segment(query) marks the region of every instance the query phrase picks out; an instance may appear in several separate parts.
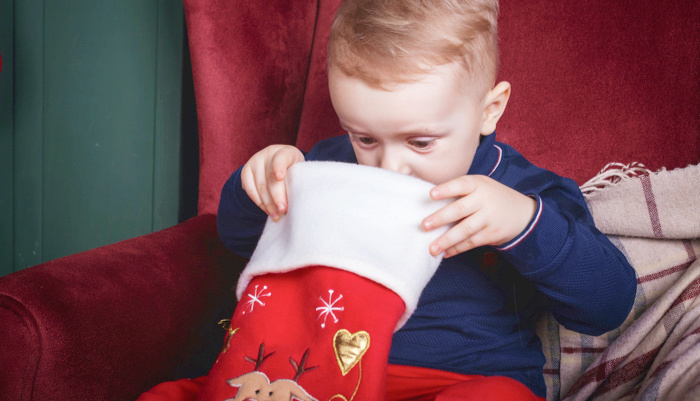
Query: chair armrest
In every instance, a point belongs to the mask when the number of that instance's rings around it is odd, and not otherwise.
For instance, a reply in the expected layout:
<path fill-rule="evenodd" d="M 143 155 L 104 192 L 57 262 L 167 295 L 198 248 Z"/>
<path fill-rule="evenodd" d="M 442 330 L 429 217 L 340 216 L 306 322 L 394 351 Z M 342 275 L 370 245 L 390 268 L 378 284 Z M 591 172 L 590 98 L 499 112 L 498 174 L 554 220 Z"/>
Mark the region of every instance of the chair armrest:
<path fill-rule="evenodd" d="M 0 278 L 0 391 L 3 400 L 132 400 L 158 382 L 182 378 L 188 371 L 203 375 L 212 364 L 223 341 L 224 330 L 217 327 L 216 321 L 231 315 L 235 301 L 232 287 L 246 260 L 230 254 L 217 237 L 215 215 L 202 215 L 165 230 L 45 263 Z"/>

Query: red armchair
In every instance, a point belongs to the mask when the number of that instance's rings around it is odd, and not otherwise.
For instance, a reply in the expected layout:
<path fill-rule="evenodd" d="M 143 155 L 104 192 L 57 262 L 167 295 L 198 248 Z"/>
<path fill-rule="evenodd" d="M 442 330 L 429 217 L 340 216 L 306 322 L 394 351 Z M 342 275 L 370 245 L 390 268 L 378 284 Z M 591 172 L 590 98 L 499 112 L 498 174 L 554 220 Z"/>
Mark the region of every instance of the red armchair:
<path fill-rule="evenodd" d="M 231 289 L 245 261 L 228 253 L 216 236 L 215 217 L 222 182 L 255 151 L 271 143 L 291 143 L 307 150 L 319 139 L 341 133 L 329 101 L 324 67 L 326 36 L 338 0 L 240 0 L 185 0 L 199 123 L 200 147 L 199 215 L 173 228 L 49 262 L 0 278 L 0 400 L 131 400 L 158 382 L 207 373 L 225 334 L 216 321 L 229 316 L 235 300 Z M 680 167 L 700 162 L 700 3 L 690 0 L 673 2 L 643 1 L 502 1 L 500 24 L 502 63 L 500 78 L 513 84 L 513 97 L 498 130 L 498 139 L 513 145 L 535 163 L 583 183 L 609 162 L 641 162 L 651 169 Z"/>

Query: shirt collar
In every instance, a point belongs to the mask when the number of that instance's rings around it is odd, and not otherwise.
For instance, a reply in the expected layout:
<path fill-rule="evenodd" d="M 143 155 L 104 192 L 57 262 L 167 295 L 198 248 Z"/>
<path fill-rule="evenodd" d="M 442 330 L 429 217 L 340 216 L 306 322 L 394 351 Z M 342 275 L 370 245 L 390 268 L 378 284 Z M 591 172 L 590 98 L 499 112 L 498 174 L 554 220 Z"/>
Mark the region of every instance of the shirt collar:
<path fill-rule="evenodd" d="M 484 175 L 489 176 L 495 172 L 501 162 L 503 151 L 502 147 L 496 144 L 495 137 L 495 132 L 487 136 L 482 136 L 479 146 L 478 146 L 468 173 L 468 175 Z"/>

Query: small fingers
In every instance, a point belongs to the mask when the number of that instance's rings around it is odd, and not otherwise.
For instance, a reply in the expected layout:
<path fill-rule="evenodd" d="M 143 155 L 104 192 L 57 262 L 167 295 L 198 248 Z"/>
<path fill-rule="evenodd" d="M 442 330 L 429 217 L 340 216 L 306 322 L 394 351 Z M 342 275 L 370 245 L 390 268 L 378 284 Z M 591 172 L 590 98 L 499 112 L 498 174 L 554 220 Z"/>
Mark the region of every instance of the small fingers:
<path fill-rule="evenodd" d="M 484 245 L 484 243 L 480 240 L 478 235 L 476 235 L 456 244 L 445 251 L 443 257 L 445 258 L 449 258 L 456 255 Z"/>
<path fill-rule="evenodd" d="M 271 166 L 274 173 L 273 176 L 277 181 L 281 181 L 285 179 L 287 169 L 294 164 L 305 160 L 303 153 L 297 148 L 290 146 L 285 146 L 275 152 L 272 158 Z"/>
<path fill-rule="evenodd" d="M 267 190 L 270 197 L 269 202 L 265 205 L 274 213 L 270 215 L 273 220 L 276 221 L 287 211 L 287 198 L 285 181 L 277 181 L 273 179 L 267 181 Z"/>
<path fill-rule="evenodd" d="M 429 250 L 432 255 L 436 256 L 445 251 L 444 257 L 449 257 L 486 244 L 483 233 L 486 223 L 477 217 L 472 217 L 461 221 L 442 235 L 431 244 Z"/>
<path fill-rule="evenodd" d="M 474 214 L 478 209 L 478 207 L 474 200 L 466 196 L 458 199 L 429 216 L 424 219 L 422 223 L 424 229 L 427 231 L 440 227 L 447 224 L 458 222 Z"/>
<path fill-rule="evenodd" d="M 265 162 L 257 158 L 252 158 L 244 167 L 241 173 L 241 180 L 243 188 L 254 203 L 269 216 L 274 220 L 279 219 L 278 215 L 268 188 Z"/>
<path fill-rule="evenodd" d="M 431 199 L 438 200 L 454 197 L 463 197 L 472 194 L 477 188 L 479 184 L 480 176 L 476 176 L 464 175 L 439 185 L 438 185 L 431 189 L 430 193 Z"/>
<path fill-rule="evenodd" d="M 261 200 L 261 202 L 258 206 L 275 221 L 279 220 L 279 215 L 272 199 L 272 197 L 269 191 L 268 184 L 266 180 L 262 180 L 256 183 L 256 188 Z"/>
<path fill-rule="evenodd" d="M 267 183 L 272 202 L 277 212 L 281 215 L 287 212 L 287 200 L 285 180 L 288 168 L 296 163 L 304 160 L 304 156 L 298 149 L 291 147 L 285 147 L 275 152 L 271 159 L 269 169 L 269 174 Z"/>
<path fill-rule="evenodd" d="M 273 155 L 271 159 L 270 168 L 271 180 L 278 181 L 283 181 L 286 176 L 287 169 L 295 162 L 293 156 L 290 155 L 290 153 L 284 150 L 280 150 Z"/>
<path fill-rule="evenodd" d="M 294 147 L 286 145 L 272 145 L 255 154 L 244 167 L 241 173 L 241 181 L 243 188 L 254 203 L 276 222 L 288 209 L 285 182 L 287 170 L 293 163 L 304 161 L 304 154 Z"/>
<path fill-rule="evenodd" d="M 243 168 L 241 172 L 241 181 L 242 187 L 254 204 L 260 207 L 263 201 L 261 200 L 257 190 L 253 174 L 251 167 L 247 163 Z"/>
<path fill-rule="evenodd" d="M 267 204 L 270 203 L 266 200 L 270 197 L 267 194 L 267 187 L 263 180 L 257 179 L 254 171 L 260 171 L 264 169 L 248 164 L 246 164 L 241 171 L 241 182 L 243 188 L 253 203 L 257 205 L 264 212 L 269 215 L 270 214 Z"/>

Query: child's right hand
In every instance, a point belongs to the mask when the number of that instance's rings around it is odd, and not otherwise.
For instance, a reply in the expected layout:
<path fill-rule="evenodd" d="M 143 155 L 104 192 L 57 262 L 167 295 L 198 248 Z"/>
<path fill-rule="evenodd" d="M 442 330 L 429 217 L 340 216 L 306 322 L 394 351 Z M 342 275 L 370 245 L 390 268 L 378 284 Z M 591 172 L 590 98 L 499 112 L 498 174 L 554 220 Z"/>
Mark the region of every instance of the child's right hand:
<path fill-rule="evenodd" d="M 252 201 L 276 222 L 287 210 L 287 200 L 286 189 L 284 180 L 286 176 L 287 169 L 293 164 L 305 161 L 304 156 L 300 150 L 290 145 L 270 145 L 252 156 L 242 169 L 241 176 L 242 186 Z"/>

